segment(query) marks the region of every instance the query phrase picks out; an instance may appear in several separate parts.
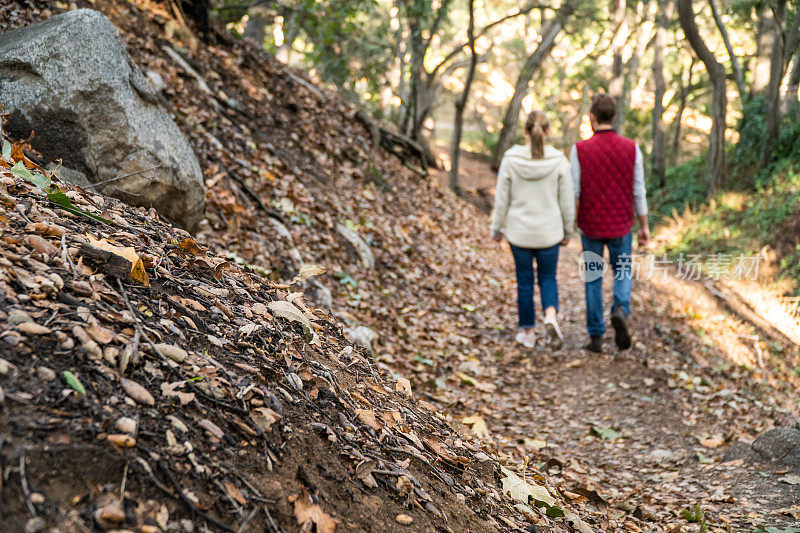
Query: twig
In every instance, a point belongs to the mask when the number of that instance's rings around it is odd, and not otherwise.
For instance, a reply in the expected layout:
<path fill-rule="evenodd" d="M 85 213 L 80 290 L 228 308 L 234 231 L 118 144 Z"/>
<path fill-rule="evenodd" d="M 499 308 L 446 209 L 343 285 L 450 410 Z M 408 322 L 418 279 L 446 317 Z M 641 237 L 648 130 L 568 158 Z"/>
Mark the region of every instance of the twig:
<path fill-rule="evenodd" d="M 267 525 L 272 533 L 285 533 L 282 527 L 279 526 L 274 520 L 270 513 L 268 508 L 264 505 L 263 509 L 267 519 L 266 525 Z"/>
<path fill-rule="evenodd" d="M 116 279 L 117 283 L 126 306 L 131 313 L 135 321 L 135 328 L 139 333 L 148 343 L 157 355 L 164 361 L 169 363 L 170 360 L 165 356 L 163 354 L 144 331 L 141 322 L 131 304 L 128 298 L 127 293 L 120 279 Z"/>
<path fill-rule="evenodd" d="M 254 518 L 259 509 L 260 508 L 256 507 L 247 515 L 237 530 L 237 533 L 244 533 L 245 530 L 250 521 Z"/>
<path fill-rule="evenodd" d="M 198 508 L 184 493 L 182 488 L 178 483 L 166 464 L 163 460 L 159 460 L 157 464 L 173 486 L 177 492 L 180 500 L 183 502 L 193 515 L 197 515 L 221 529 L 228 532 L 235 533 L 234 529 L 210 516 Z"/>
<path fill-rule="evenodd" d="M 20 455 L 19 461 L 20 481 L 22 490 L 26 504 L 32 517 L 37 517 L 37 512 L 31 500 L 31 493 L 27 482 L 25 460 L 26 457 L 23 451 Z"/>
<path fill-rule="evenodd" d="M 121 180 L 132 176 L 141 174 L 162 167 L 161 162 L 155 166 L 137 171 L 99 182 L 88 185 L 87 188 L 92 188 L 96 189 L 97 187 Z"/>
<path fill-rule="evenodd" d="M 70 272 L 74 274 L 75 267 L 69 254 L 66 245 L 66 234 L 63 234 L 61 238 L 62 257 L 62 261 L 69 266 Z"/>
<path fill-rule="evenodd" d="M 120 490 L 120 501 L 124 500 L 125 489 L 126 485 L 129 466 L 130 462 L 126 462 L 125 466 L 124 467 Z"/>

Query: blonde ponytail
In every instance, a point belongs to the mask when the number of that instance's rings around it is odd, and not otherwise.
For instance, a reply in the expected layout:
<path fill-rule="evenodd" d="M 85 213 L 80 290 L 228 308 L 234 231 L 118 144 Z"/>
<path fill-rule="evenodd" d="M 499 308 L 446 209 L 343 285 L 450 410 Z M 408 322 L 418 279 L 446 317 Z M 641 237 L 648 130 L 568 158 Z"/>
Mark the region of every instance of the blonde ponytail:
<path fill-rule="evenodd" d="M 525 124 L 525 130 L 530 139 L 531 154 L 533 159 L 540 159 L 544 157 L 544 153 L 545 135 L 550 125 L 549 121 L 544 111 L 536 110 L 529 114 Z"/>

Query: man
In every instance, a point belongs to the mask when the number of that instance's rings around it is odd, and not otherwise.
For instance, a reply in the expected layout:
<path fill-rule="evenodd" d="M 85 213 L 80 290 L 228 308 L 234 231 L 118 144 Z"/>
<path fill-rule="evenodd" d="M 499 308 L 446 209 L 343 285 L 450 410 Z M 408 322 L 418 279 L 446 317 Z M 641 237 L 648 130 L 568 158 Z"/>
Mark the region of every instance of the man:
<path fill-rule="evenodd" d="M 631 255 L 634 213 L 639 220 L 638 243 L 642 247 L 650 240 L 642 154 L 635 141 L 618 135 L 612 127 L 617 110 L 615 99 L 604 92 L 593 96 L 589 117 L 594 134 L 591 138 L 577 143 L 571 150 L 570 161 L 575 194 L 578 201 L 577 224 L 581 232 L 586 272 L 585 283 L 587 314 L 587 327 L 591 342 L 584 348 L 601 353 L 605 326 L 603 314 L 602 283 L 602 264 L 597 275 L 597 262 L 602 263 L 603 248 L 608 248 L 610 262 L 614 275 L 611 321 L 615 331 L 615 342 L 621 350 L 631 346 L 631 331 L 629 319 L 632 282 Z"/>

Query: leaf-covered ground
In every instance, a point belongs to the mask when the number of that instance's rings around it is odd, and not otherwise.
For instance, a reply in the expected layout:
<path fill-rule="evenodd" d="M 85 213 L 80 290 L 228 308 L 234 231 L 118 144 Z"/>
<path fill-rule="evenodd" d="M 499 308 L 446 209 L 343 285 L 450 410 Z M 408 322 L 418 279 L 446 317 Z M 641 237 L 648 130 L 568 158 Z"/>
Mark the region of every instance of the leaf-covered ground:
<path fill-rule="evenodd" d="M 751 440 L 771 426 L 797 423 L 796 380 L 786 370 L 797 365 L 797 350 L 774 333 L 758 331 L 701 286 L 686 286 L 675 280 L 638 286 L 635 301 L 637 343 L 629 353 L 595 356 L 583 352 L 583 295 L 574 267 L 575 248 L 565 249 L 561 275 L 563 322 L 569 345 L 558 353 L 514 347 L 514 275 L 507 249 L 488 242 L 486 214 L 440 189 L 434 179 L 419 176 L 386 151 L 372 149 L 374 139 L 343 100 L 249 45 L 217 35 L 205 45 L 176 21 L 167 2 L 99 0 L 76 4 L 102 10 L 114 21 L 136 63 L 161 75 L 168 85 L 163 95 L 199 157 L 206 179 L 208 218 L 194 241 L 210 252 L 200 256 L 182 233 L 162 225 L 148 230 L 148 239 L 99 233 L 150 257 L 151 289 L 125 285 L 134 313 L 169 344 L 185 344 L 198 370 L 185 378 L 139 337 L 143 358 L 128 371 L 167 411 L 137 407 L 110 362 L 82 360 L 91 349 L 70 348 L 67 356 L 14 327 L 26 346 L 49 362 L 16 361 L 26 397 L 3 382 L 7 406 L 42 405 L 45 413 L 20 411 L 23 420 L 37 420 L 35 427 L 9 423 L 29 444 L 42 439 L 47 446 L 92 441 L 85 457 L 69 453 L 52 476 L 45 456 L 25 477 L 57 480 L 59 498 L 78 508 L 77 518 L 96 528 L 95 512 L 113 503 L 128 469 L 135 498 L 122 499 L 126 521 L 160 527 L 165 505 L 169 522 L 199 518 L 171 486 L 171 497 L 152 483 L 138 453 L 161 484 L 171 481 L 160 465 L 172 457 L 165 415 L 190 411 L 193 459 L 182 441 L 177 481 L 199 497 L 192 505 L 226 523 L 271 530 L 263 509 L 272 509 L 277 526 L 292 530 L 314 520 L 320 532 L 338 519 L 341 530 L 383 530 L 412 516 L 411 530 L 475 531 L 524 527 L 528 519 L 543 529 L 568 530 L 564 520 L 543 516 L 576 508 L 584 522 L 596 530 L 744 529 L 791 524 L 798 492 L 776 469 L 723 462 L 723 455 L 738 439 Z M 83 298 L 111 315 L 90 311 L 121 355 L 136 333 L 118 287 L 104 277 L 75 289 L 73 270 L 60 275 L 74 298 Z M 65 214 L 45 211 L 15 181 L 7 193 L 12 269 L 25 268 L 39 288 L 52 270 L 36 256 L 18 205 L 36 207 L 44 222 Z M 309 330 L 269 314 L 246 316 L 256 303 L 286 300 L 297 289 L 311 308 L 328 307 L 336 322 L 310 310 L 324 349 L 307 345 Z M 76 324 L 95 342 L 80 301 L 60 302 L 61 312 L 27 316 L 51 330 L 42 336 L 56 347 L 55 321 L 76 342 Z M 23 26 L 64 8 L 60 2 L 32 0 L 26 6 L 0 1 L 0 26 Z M 275 409 L 270 396 L 247 396 L 249 368 L 262 368 L 266 387 L 287 411 L 263 442 L 258 429 L 272 414 L 253 420 L 252 409 Z M 3 447 L 17 520 L 28 518 L 33 499 L 21 488 L 20 449 Z M 251 268 L 233 301 L 212 291 L 222 283 L 213 276 L 222 261 Z M 85 399 L 58 372 L 44 395 L 37 366 L 70 371 L 105 394 Z M 107 442 L 121 416 L 134 419 L 141 412 L 137 445 L 125 453 Z M 92 456 L 105 480 L 75 494 L 69 476 Z M 303 264 L 322 265 L 326 273 L 289 288 Z M 81 218 L 66 252 L 77 263 L 87 221 Z M 163 48 L 179 53 L 210 88 L 209 92 Z M 117 212 L 127 225 L 146 226 L 142 212 Z M 342 325 L 346 336 L 370 346 L 350 353 L 337 330 Z M 267 486 L 247 487 L 239 476 L 245 472 L 265 478 Z M 529 500 L 530 506 L 512 510 L 503 490 Z M 407 390 L 401 378 L 410 380 L 416 404 L 393 392 Z M 546 487 L 555 504 L 538 499 L 538 487 Z M 398 436 L 419 417 L 415 436 Z M 74 431 L 68 443 L 63 442 L 64 419 Z M 116 205 L 100 198 L 98 215 Z M 196 394 L 182 410 L 180 394 Z M 343 394 L 324 372 L 335 373 Z M 227 371 L 201 358 L 205 352 Z M 33 289 L 15 284 L 16 295 Z M 532 483 L 522 486 L 510 471 Z M 474 180 L 486 190 L 492 180 Z M 510 470 L 496 471 L 497 459 Z M 472 203 L 485 207 L 484 194 Z M 49 274 L 37 282 L 37 269 Z"/>

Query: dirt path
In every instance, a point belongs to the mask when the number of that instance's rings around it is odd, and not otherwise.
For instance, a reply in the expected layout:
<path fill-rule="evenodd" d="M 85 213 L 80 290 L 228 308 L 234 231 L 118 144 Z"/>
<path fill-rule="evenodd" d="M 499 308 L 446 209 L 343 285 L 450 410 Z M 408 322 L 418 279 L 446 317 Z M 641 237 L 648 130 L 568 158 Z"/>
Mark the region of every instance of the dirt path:
<path fill-rule="evenodd" d="M 433 386 L 426 394 L 458 418 L 478 415 L 487 423 L 490 437 L 512 465 L 530 458 L 529 472 L 542 468 L 568 498 L 594 518 L 603 531 L 630 530 L 700 531 L 705 525 L 713 530 L 752 530 L 758 526 L 786 527 L 797 524 L 800 512 L 794 515 L 786 509 L 800 510 L 800 488 L 778 480 L 788 472 L 764 465 L 744 465 L 742 460 L 724 462 L 724 454 L 740 441 L 747 443 L 772 426 L 793 425 L 797 415 L 796 390 L 770 369 L 780 361 L 767 361 L 767 368 L 751 370 L 741 364 L 739 351 L 753 352 L 753 346 L 732 346 L 724 340 L 746 337 L 754 328 L 747 320 L 718 305 L 711 294 L 670 277 L 667 281 L 635 283 L 633 300 L 634 348 L 621 354 L 613 344 L 613 336 L 607 332 L 605 355 L 596 355 L 580 349 L 586 340 L 583 284 L 577 274 L 578 243 L 574 242 L 562 252 L 559 273 L 562 328 L 568 344 L 561 350 L 551 354 L 540 341 L 532 351 L 514 344 L 514 278 L 508 246 L 486 243 L 485 258 L 496 263 L 496 276 L 509 296 L 501 318 L 509 328 L 466 326 L 462 334 L 481 344 L 482 357 L 466 359 L 457 370 L 478 381 L 475 386 L 449 390 Z M 610 280 L 606 279 L 606 298 L 610 299 Z"/>

